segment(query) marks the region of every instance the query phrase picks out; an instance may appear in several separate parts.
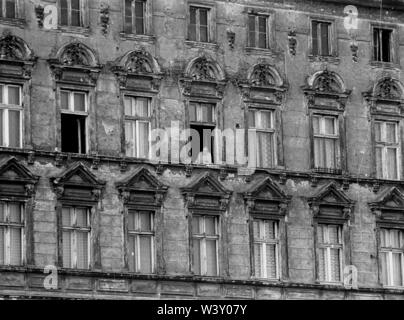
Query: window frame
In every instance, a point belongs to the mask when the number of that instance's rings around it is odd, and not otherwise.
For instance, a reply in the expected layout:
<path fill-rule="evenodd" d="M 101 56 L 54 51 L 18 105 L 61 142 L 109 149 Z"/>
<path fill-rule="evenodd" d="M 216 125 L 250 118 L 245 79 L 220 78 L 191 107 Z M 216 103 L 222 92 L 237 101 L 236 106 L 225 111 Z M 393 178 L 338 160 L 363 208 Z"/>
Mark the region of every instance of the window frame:
<path fill-rule="evenodd" d="M 400 63 L 400 58 L 398 52 L 398 45 L 399 41 L 398 36 L 398 28 L 395 24 L 377 23 L 370 23 L 370 44 L 371 42 L 370 49 L 370 64 L 381 67 L 386 66 L 398 66 Z M 382 29 L 391 31 L 390 38 L 390 61 L 386 62 L 387 61 L 381 61 L 377 60 L 374 54 L 376 45 L 374 39 L 374 33 L 375 29 Z"/>
<path fill-rule="evenodd" d="M 89 7 L 88 0 L 80 0 L 80 26 L 75 26 L 71 25 L 71 1 L 73 0 L 66 0 L 68 3 L 68 24 L 66 25 L 62 25 L 61 22 L 62 21 L 61 16 L 62 11 L 61 8 L 61 1 L 63 0 L 57 0 L 58 16 L 58 28 L 67 31 L 78 31 L 82 30 L 89 29 Z"/>
<path fill-rule="evenodd" d="M 270 14 L 268 13 L 256 13 L 250 12 L 247 14 L 248 16 L 247 33 L 248 33 L 247 40 L 247 48 L 260 49 L 265 50 L 270 48 Z M 265 47 L 260 47 L 259 44 L 259 36 L 261 32 L 259 30 L 259 20 L 261 17 L 265 18 L 265 24 L 266 28 L 265 33 L 265 39 L 266 43 Z M 255 17 L 255 28 L 254 33 L 255 37 L 254 41 L 255 45 L 251 47 L 251 35 L 252 31 L 250 29 L 250 19 L 251 15 Z"/>
<path fill-rule="evenodd" d="M 308 49 L 309 47 L 309 58 L 322 59 L 328 59 L 338 57 L 338 45 L 337 36 L 336 21 L 333 19 L 317 16 L 309 16 L 309 34 L 308 38 L 309 44 Z M 313 36 L 313 22 L 322 23 L 326 23 L 330 25 L 329 30 L 329 55 L 322 55 L 315 53 L 313 45 L 314 41 Z"/>
<path fill-rule="evenodd" d="M 198 0 L 188 0 L 187 5 L 186 22 L 185 35 L 186 43 L 191 44 L 197 44 L 204 45 L 215 44 L 217 38 L 216 31 L 217 33 L 216 20 L 216 3 L 210 0 L 206 1 Z M 191 16 L 191 7 L 195 7 L 198 9 L 207 9 L 207 34 L 208 38 L 206 42 L 201 42 L 199 37 L 197 36 L 200 31 L 200 24 L 198 30 L 198 23 L 196 26 L 196 40 L 191 40 L 189 34 L 190 36 Z"/>

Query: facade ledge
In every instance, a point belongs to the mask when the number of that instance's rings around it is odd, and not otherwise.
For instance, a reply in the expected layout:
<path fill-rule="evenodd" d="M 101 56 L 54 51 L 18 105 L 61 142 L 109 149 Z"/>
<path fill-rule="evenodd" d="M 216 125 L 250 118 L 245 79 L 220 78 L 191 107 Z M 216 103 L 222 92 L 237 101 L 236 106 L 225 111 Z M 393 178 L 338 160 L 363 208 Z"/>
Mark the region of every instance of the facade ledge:
<path fill-rule="evenodd" d="M 386 62 L 375 61 L 371 61 L 370 64 L 371 67 L 381 69 L 394 70 L 398 71 L 402 68 L 401 67 L 400 65 L 396 63 Z"/>
<path fill-rule="evenodd" d="M 59 32 L 69 34 L 79 35 L 87 37 L 90 35 L 90 28 L 88 27 L 79 27 L 63 26 L 59 26 L 58 29 L 55 29 Z"/>
<path fill-rule="evenodd" d="M 156 36 L 152 35 L 139 35 L 122 32 L 120 34 L 120 38 L 123 40 L 127 40 L 146 43 L 152 44 L 155 44 L 156 40 Z"/>
<path fill-rule="evenodd" d="M 14 19 L 0 18 L 0 23 L 1 25 L 5 25 L 17 27 L 22 28 L 25 26 L 26 22 L 26 20 L 21 18 Z"/>
<path fill-rule="evenodd" d="M 191 48 L 205 49 L 210 50 L 217 51 L 219 47 L 220 46 L 216 43 L 201 42 L 186 40 L 185 42 L 186 46 L 190 47 Z"/>
<path fill-rule="evenodd" d="M 310 62 L 325 62 L 338 65 L 340 62 L 340 58 L 335 56 L 319 56 L 309 55 L 308 58 Z"/>
<path fill-rule="evenodd" d="M 246 47 L 245 49 L 245 53 L 249 55 L 256 55 L 263 56 L 276 57 L 278 54 L 276 52 L 269 48 L 267 49 L 251 47 Z"/>

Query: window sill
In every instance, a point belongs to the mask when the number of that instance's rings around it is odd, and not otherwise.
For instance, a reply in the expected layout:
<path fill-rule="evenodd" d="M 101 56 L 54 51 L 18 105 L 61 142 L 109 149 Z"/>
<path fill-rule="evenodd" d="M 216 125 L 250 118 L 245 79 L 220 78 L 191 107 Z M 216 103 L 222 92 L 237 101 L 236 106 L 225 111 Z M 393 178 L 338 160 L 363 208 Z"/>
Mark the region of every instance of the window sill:
<path fill-rule="evenodd" d="M 63 26 L 59 26 L 57 30 L 58 31 L 63 33 L 74 34 L 78 35 L 89 36 L 90 34 L 90 28 L 88 27 L 81 27 Z"/>
<path fill-rule="evenodd" d="M 390 62 L 372 61 L 370 63 L 371 68 L 372 67 L 384 69 L 400 69 L 400 65 L 396 63 Z"/>
<path fill-rule="evenodd" d="M 214 50 L 216 51 L 218 49 L 219 45 L 215 43 L 206 42 L 202 42 L 186 40 L 185 43 L 188 46 L 192 48 L 198 48 Z"/>
<path fill-rule="evenodd" d="M 313 55 L 309 55 L 308 58 L 310 62 L 326 62 L 330 63 L 339 64 L 340 62 L 340 58 L 336 56 L 327 56 Z"/>
<path fill-rule="evenodd" d="M 25 23 L 26 23 L 25 19 L 17 18 L 14 19 L 10 18 L 0 18 L 0 24 L 8 25 L 11 26 L 20 27 L 20 28 L 24 27 Z"/>
<path fill-rule="evenodd" d="M 337 175 L 342 175 L 343 173 L 342 169 L 323 168 L 315 168 L 311 170 L 314 172 L 312 173 L 320 174 Z"/>
<path fill-rule="evenodd" d="M 153 35 L 140 35 L 121 32 L 120 34 L 120 38 L 123 40 L 127 40 L 143 42 L 153 44 L 156 42 L 156 37 Z"/>
<path fill-rule="evenodd" d="M 247 54 L 254 55 L 258 55 L 273 56 L 276 54 L 269 48 L 263 49 L 265 48 L 247 47 L 245 49 L 245 53 Z"/>

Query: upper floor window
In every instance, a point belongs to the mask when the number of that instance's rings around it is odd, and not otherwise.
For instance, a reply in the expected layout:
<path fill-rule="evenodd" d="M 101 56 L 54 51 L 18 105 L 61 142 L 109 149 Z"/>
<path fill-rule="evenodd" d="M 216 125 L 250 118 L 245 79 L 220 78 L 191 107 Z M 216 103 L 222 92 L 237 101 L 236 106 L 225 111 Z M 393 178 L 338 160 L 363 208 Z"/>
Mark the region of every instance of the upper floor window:
<path fill-rule="evenodd" d="M 318 224 L 317 228 L 318 246 L 318 277 L 321 282 L 341 282 L 343 246 L 342 235 L 342 227 L 338 225 L 334 225 Z"/>
<path fill-rule="evenodd" d="M 256 134 L 249 134 L 249 142 L 250 156 L 249 163 L 254 163 L 252 156 L 256 156 L 255 162 L 257 167 L 264 168 L 273 168 L 276 164 L 276 143 L 274 119 L 274 112 L 270 110 L 261 110 L 251 109 L 249 112 L 249 131 L 253 130 Z"/>
<path fill-rule="evenodd" d="M 404 287 L 404 233 L 402 230 L 394 229 L 380 229 L 380 242 L 381 240 L 380 248 L 381 270 L 381 276 L 382 284 L 386 286 L 397 287 Z"/>
<path fill-rule="evenodd" d="M 70 207 L 63 207 L 62 212 L 62 239 L 63 267 L 75 269 L 89 269 L 90 265 L 90 234 L 91 230 L 90 215 L 90 211 L 88 208 Z"/>
<path fill-rule="evenodd" d="M 144 35 L 146 32 L 146 0 L 125 0 L 125 32 L 140 35 Z"/>
<path fill-rule="evenodd" d="M 192 235 L 193 257 L 193 270 L 195 274 L 205 276 L 219 276 L 219 251 L 218 253 L 220 236 L 219 231 L 219 217 L 206 215 L 194 215 L 192 218 Z"/>
<path fill-rule="evenodd" d="M 189 15 L 188 40 L 202 42 L 210 42 L 209 35 L 209 20 L 210 8 L 191 6 Z"/>
<path fill-rule="evenodd" d="M 253 47 L 265 49 L 268 48 L 268 16 L 262 15 L 252 14 L 248 14 L 248 46 Z"/>
<path fill-rule="evenodd" d="M 61 124 L 62 146 L 62 152 L 85 154 L 87 151 L 87 123 L 88 111 L 87 93 L 81 91 L 77 91 L 62 89 L 60 93 L 61 97 Z"/>
<path fill-rule="evenodd" d="M 399 164 L 400 154 L 400 140 L 399 127 L 397 122 L 375 121 L 375 132 L 376 154 L 376 160 L 377 178 L 382 179 L 386 179 L 395 180 L 399 179 L 400 175 L 400 168 Z"/>
<path fill-rule="evenodd" d="M 14 19 L 18 18 L 18 13 L 17 0 L 1 0 L 0 3 L 0 18 Z"/>
<path fill-rule="evenodd" d="M 339 159 L 340 159 L 340 147 L 338 124 L 338 118 L 331 116 L 314 115 L 313 118 L 314 151 L 314 161 L 316 169 L 340 169 Z"/>
<path fill-rule="evenodd" d="M 65 26 L 80 27 L 84 27 L 84 21 L 83 0 L 59 0 L 60 12 L 60 25 Z"/>
<path fill-rule="evenodd" d="M 21 266 L 23 263 L 23 256 L 24 248 L 23 244 L 25 219 L 23 206 L 21 203 L 5 202 L 1 202 L 0 205 L 0 265 Z"/>
<path fill-rule="evenodd" d="M 254 259 L 255 277 L 263 279 L 280 279 L 279 256 L 280 250 L 279 246 L 280 242 L 279 231 L 279 224 L 277 221 L 258 219 L 254 219 L 253 223 L 254 243 Z"/>
<path fill-rule="evenodd" d="M 0 84 L 0 144 L 5 147 L 22 148 L 22 119 L 23 115 L 22 98 L 22 90 L 21 86 L 8 84 Z"/>
<path fill-rule="evenodd" d="M 151 274 L 155 272 L 155 225 L 154 212 L 144 211 L 129 211 L 128 216 L 128 244 L 129 256 L 128 263 L 130 271 L 145 274 Z"/>
<path fill-rule="evenodd" d="M 389 29 L 377 28 L 373 28 L 373 60 L 381 62 L 392 62 L 392 36 L 393 32 Z"/>
<path fill-rule="evenodd" d="M 141 97 L 125 96 L 125 128 L 126 150 L 126 154 L 128 157 L 143 158 L 147 159 L 150 158 L 151 142 L 150 132 L 151 132 L 151 98 Z"/>
<path fill-rule="evenodd" d="M 332 55 L 332 47 L 331 43 L 332 39 L 332 24 L 329 22 L 320 21 L 312 20 L 312 54 L 316 56 L 328 56 Z"/>

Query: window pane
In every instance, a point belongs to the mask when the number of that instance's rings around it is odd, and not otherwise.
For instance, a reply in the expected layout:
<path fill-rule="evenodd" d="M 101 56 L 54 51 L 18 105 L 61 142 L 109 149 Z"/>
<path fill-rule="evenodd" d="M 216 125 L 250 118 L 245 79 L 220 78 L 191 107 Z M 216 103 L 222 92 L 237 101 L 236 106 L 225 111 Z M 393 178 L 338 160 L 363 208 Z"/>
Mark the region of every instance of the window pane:
<path fill-rule="evenodd" d="M 148 236 L 140 236 L 140 272 L 142 273 L 149 274 L 153 272 L 152 267 L 152 238 Z"/>
<path fill-rule="evenodd" d="M 391 239 L 391 247 L 396 249 L 400 249 L 400 241 L 401 231 L 399 230 L 392 230 L 390 231 Z"/>
<path fill-rule="evenodd" d="M 321 50 L 322 50 L 321 54 L 325 56 L 327 56 L 330 54 L 329 41 L 329 29 L 330 25 L 327 23 L 321 23 Z"/>
<path fill-rule="evenodd" d="M 0 227 L 0 265 L 4 265 L 5 263 L 5 229 L 6 228 Z"/>
<path fill-rule="evenodd" d="M 317 232 L 317 240 L 319 244 L 324 244 L 326 243 L 326 239 L 325 235 L 326 227 L 325 225 L 318 225 Z"/>
<path fill-rule="evenodd" d="M 125 124 L 125 129 L 126 149 L 126 155 L 129 157 L 134 157 L 136 156 L 136 152 L 135 145 L 136 147 L 135 138 L 135 121 L 126 121 Z"/>
<path fill-rule="evenodd" d="M 81 26 L 81 17 L 80 4 L 80 0 L 71 0 L 72 11 L 71 12 L 71 25 L 74 26 Z"/>
<path fill-rule="evenodd" d="M 9 147 L 21 148 L 21 135 L 20 116 L 21 112 L 19 111 L 9 110 Z"/>
<path fill-rule="evenodd" d="M 71 268 L 72 266 L 71 254 L 72 250 L 72 236 L 71 232 L 63 232 L 63 240 L 62 238 L 63 244 L 63 267 L 66 268 Z"/>
<path fill-rule="evenodd" d="M 141 212 L 140 215 L 140 221 L 141 231 L 147 232 L 151 232 L 153 231 L 152 224 L 152 219 L 153 215 L 151 213 L 147 212 Z"/>
<path fill-rule="evenodd" d="M 217 234 L 216 231 L 216 224 L 217 218 L 213 217 L 205 217 L 205 231 L 206 235 L 211 236 L 213 236 Z"/>
<path fill-rule="evenodd" d="M 393 148 L 388 148 L 387 151 L 387 166 L 388 174 L 387 179 L 398 179 L 397 157 L 397 149 Z"/>
<path fill-rule="evenodd" d="M 2 85 L 0 85 L 0 103 L 4 103 L 3 99 L 4 91 L 4 86 Z M 1 9 L 0 11 L 1 13 Z"/>
<path fill-rule="evenodd" d="M 16 13 L 16 0 L 6 0 L 6 17 L 12 19 L 13 19 L 17 18 Z"/>
<path fill-rule="evenodd" d="M 129 236 L 128 241 L 128 252 L 129 256 L 128 257 L 129 269 L 131 272 L 135 272 L 137 271 L 136 268 L 136 237 L 132 236 Z"/>
<path fill-rule="evenodd" d="M 202 122 L 212 123 L 213 121 L 213 116 L 212 118 L 213 112 L 213 108 L 211 105 L 203 104 L 201 105 L 202 115 Z"/>
<path fill-rule="evenodd" d="M 389 230 L 383 229 L 381 229 L 380 232 L 381 247 L 386 248 L 388 247 L 390 242 L 389 239 Z"/>
<path fill-rule="evenodd" d="M 379 179 L 384 177 L 383 170 L 383 158 L 382 156 L 383 148 L 376 147 L 376 164 L 377 174 L 377 178 L 379 178 Z"/>
<path fill-rule="evenodd" d="M 330 244 L 340 244 L 339 229 L 341 228 L 338 226 L 328 226 L 328 229 L 329 239 L 328 239 Z"/>
<path fill-rule="evenodd" d="M 217 276 L 218 272 L 217 271 L 217 242 L 216 240 L 210 241 L 212 240 L 206 240 L 206 246 L 207 266 L 207 275 L 210 276 Z"/>
<path fill-rule="evenodd" d="M 199 9 L 200 17 L 200 25 L 203 26 L 208 26 L 208 10 L 204 9 Z"/>
<path fill-rule="evenodd" d="M 340 272 L 341 272 L 340 261 L 340 250 L 338 249 L 330 249 L 331 267 L 331 278 L 330 280 L 334 282 L 338 282 L 341 281 L 341 277 Z"/>
<path fill-rule="evenodd" d="M 62 211 L 62 226 L 67 227 L 71 227 L 73 224 L 73 220 L 72 213 L 73 209 L 69 208 L 63 208 Z"/>
<path fill-rule="evenodd" d="M 135 3 L 135 7 L 136 25 L 136 33 L 139 34 L 143 34 L 145 33 L 144 26 L 144 2 L 142 1 L 136 1 Z"/>
<path fill-rule="evenodd" d="M 313 133 L 316 135 L 321 134 L 320 123 L 320 118 L 318 117 L 313 117 Z"/>
<path fill-rule="evenodd" d="M 267 253 L 266 251 L 267 262 L 266 260 L 267 266 L 267 277 L 271 279 L 275 279 L 277 276 L 277 264 L 276 249 L 276 245 L 267 245 L 266 247 Z"/>
<path fill-rule="evenodd" d="M 393 281 L 392 285 L 395 286 L 401 286 L 403 285 L 402 274 L 402 254 L 400 253 L 394 253 L 392 254 L 393 264 Z"/>
<path fill-rule="evenodd" d="M 325 166 L 324 146 L 325 147 L 324 139 L 320 138 L 315 138 L 314 141 L 314 153 L 315 167 L 318 168 L 325 168 L 326 164 Z"/>
<path fill-rule="evenodd" d="M 201 269 L 200 250 L 200 240 L 194 239 L 193 242 L 193 269 L 195 274 L 200 275 L 201 275 Z"/>
<path fill-rule="evenodd" d="M 208 42 L 208 27 L 202 26 L 200 28 L 200 42 Z"/>
<path fill-rule="evenodd" d="M 143 117 L 149 117 L 149 99 L 145 98 L 137 98 L 136 101 L 136 107 L 135 105 L 136 111 L 136 116 Z"/>
<path fill-rule="evenodd" d="M 380 30 L 376 28 L 375 28 L 373 33 L 374 47 L 374 60 L 379 61 L 381 61 L 381 51 L 380 34 Z"/>
<path fill-rule="evenodd" d="M 136 231 L 136 226 L 135 222 L 136 218 L 136 213 L 134 212 L 129 212 L 128 217 L 128 230 L 131 231 Z"/>
<path fill-rule="evenodd" d="M 375 125 L 375 138 L 376 142 L 381 142 L 382 140 L 382 123 L 378 122 L 376 122 Z"/>
<path fill-rule="evenodd" d="M 17 203 L 9 203 L 8 208 L 9 206 L 9 218 L 10 222 L 15 223 L 22 223 L 21 210 L 21 204 Z"/>
<path fill-rule="evenodd" d="M 390 42 L 391 38 L 391 31 L 389 30 L 382 30 L 382 60 L 385 62 L 390 62 L 391 60 L 391 50 L 390 46 L 391 46 Z"/>
<path fill-rule="evenodd" d="M 319 50 L 318 31 L 318 22 L 314 21 L 312 21 L 312 41 L 313 41 L 312 45 L 313 51 L 313 55 L 317 55 L 319 54 Z"/>
<path fill-rule="evenodd" d="M 254 244 L 254 259 L 255 275 L 256 277 L 261 278 L 263 277 L 262 270 L 262 251 L 263 245 L 261 244 Z"/>
<path fill-rule="evenodd" d="M 255 118 L 256 112 L 254 111 L 249 111 L 249 128 L 256 128 Z"/>
<path fill-rule="evenodd" d="M 326 159 L 325 168 L 336 169 L 337 167 L 337 140 L 331 139 L 325 139 L 325 155 Z"/>
<path fill-rule="evenodd" d="M 190 24 L 188 28 L 188 34 L 189 40 L 194 41 L 196 41 L 196 15 L 197 11 L 196 8 L 192 7 L 190 9 Z"/>
<path fill-rule="evenodd" d="M 139 144 L 138 148 L 139 152 L 138 157 L 141 158 L 148 158 L 149 156 L 149 142 L 150 138 L 149 129 L 150 127 L 148 122 L 140 122 L 138 123 L 139 129 Z"/>
<path fill-rule="evenodd" d="M 322 281 L 326 281 L 326 271 L 327 267 L 326 258 L 326 249 L 320 249 L 318 250 L 319 254 L 319 259 L 318 263 L 319 271 L 319 280 Z"/>
<path fill-rule="evenodd" d="M 22 264 L 22 233 L 21 229 L 14 228 L 10 228 L 10 250 L 11 250 L 10 254 L 11 260 L 10 259 L 10 264 L 14 266 L 18 266 Z"/>
<path fill-rule="evenodd" d="M 4 121 L 3 114 L 4 114 L 3 110 L 0 110 L 0 144 L 1 146 L 5 146 L 5 143 L 3 135 L 4 127 Z"/>
<path fill-rule="evenodd" d="M 260 113 L 261 123 L 260 128 L 265 129 L 272 129 L 272 114 L 271 112 L 267 112 L 263 111 L 261 112 Z"/>
<path fill-rule="evenodd" d="M 132 25 L 132 0 L 125 0 L 125 32 L 127 33 L 131 33 L 133 32 Z"/>
<path fill-rule="evenodd" d="M 273 149 L 273 134 L 269 133 L 259 132 L 257 132 L 258 148 L 258 154 L 257 165 L 258 167 L 269 168 L 273 167 L 273 156 L 274 158 Z"/>
<path fill-rule="evenodd" d="M 325 134 L 330 135 L 336 135 L 336 131 L 337 133 L 335 126 L 335 118 L 324 118 L 325 124 Z"/>
<path fill-rule="evenodd" d="M 20 96 L 20 87 L 14 86 L 8 86 L 8 104 L 13 105 L 21 105 Z"/>
<path fill-rule="evenodd" d="M 381 282 L 385 285 L 389 285 L 388 278 L 388 274 L 389 270 L 388 265 L 388 253 L 382 252 L 380 253 L 381 263 Z"/>
<path fill-rule="evenodd" d="M 386 142 L 389 143 L 396 143 L 397 141 L 397 136 L 396 129 L 397 127 L 395 123 L 386 123 Z"/>
<path fill-rule="evenodd" d="M 197 235 L 202 233 L 202 231 L 200 227 L 200 223 L 202 219 L 202 217 L 196 216 L 195 215 L 192 219 L 192 231 L 194 235 Z"/>
<path fill-rule="evenodd" d="M 86 94 L 84 93 L 74 93 L 74 111 L 78 111 L 85 112 L 86 110 L 86 104 L 85 102 L 86 98 Z"/>
<path fill-rule="evenodd" d="M 77 239 L 77 268 L 80 269 L 88 269 L 89 265 L 88 264 L 88 238 L 89 234 L 85 232 L 78 232 L 76 233 Z"/>
<path fill-rule="evenodd" d="M 61 108 L 64 110 L 69 110 L 69 92 L 63 91 L 61 91 Z"/>
<path fill-rule="evenodd" d="M 89 226 L 88 223 L 88 211 L 87 209 L 79 208 L 76 209 L 76 214 L 77 226 L 82 228 L 86 228 Z"/>
<path fill-rule="evenodd" d="M 197 106 L 195 104 L 191 103 L 189 109 L 189 113 L 190 121 L 192 122 L 196 122 L 197 120 L 196 112 Z"/>
<path fill-rule="evenodd" d="M 249 19 L 248 23 L 249 29 L 249 46 L 251 47 L 255 47 L 255 46 L 256 38 L 255 40 L 256 32 L 255 28 L 256 16 L 254 15 L 249 15 Z"/>
<path fill-rule="evenodd" d="M 66 0 L 61 0 L 60 3 L 61 10 L 60 14 L 61 18 L 60 24 L 63 25 L 68 25 L 68 1 Z"/>
<path fill-rule="evenodd" d="M 262 48 L 267 48 L 267 19 L 264 17 L 260 17 L 258 18 L 259 24 L 259 47 Z"/>
<path fill-rule="evenodd" d="M 0 222 L 5 222 L 6 217 L 5 208 L 5 203 L 0 203 Z"/>

